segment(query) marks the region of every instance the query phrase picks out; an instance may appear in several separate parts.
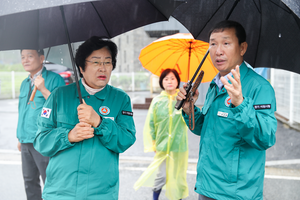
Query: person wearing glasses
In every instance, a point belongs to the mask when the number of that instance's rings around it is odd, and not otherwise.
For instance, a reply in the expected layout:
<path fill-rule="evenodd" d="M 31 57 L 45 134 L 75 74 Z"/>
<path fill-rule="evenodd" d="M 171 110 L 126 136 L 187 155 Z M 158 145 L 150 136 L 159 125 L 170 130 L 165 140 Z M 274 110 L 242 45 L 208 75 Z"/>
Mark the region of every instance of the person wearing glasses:
<path fill-rule="evenodd" d="M 34 142 L 34 146 L 42 155 L 50 157 L 49 164 L 46 173 L 47 177 L 43 193 L 43 199 L 47 200 L 54 199 L 98 199 L 117 200 L 119 188 L 119 154 L 125 151 L 134 143 L 136 139 L 135 135 L 136 131 L 133 119 L 133 115 L 130 98 L 125 92 L 112 86 L 108 85 L 111 74 L 116 65 L 117 46 L 112 41 L 94 36 L 81 44 L 76 52 L 75 61 L 78 69 L 82 78 L 79 82 L 80 88 L 82 94 L 83 104 L 80 104 L 77 89 L 75 83 L 59 88 L 51 93 L 45 104 L 42 112 L 38 119 L 38 130 Z"/>

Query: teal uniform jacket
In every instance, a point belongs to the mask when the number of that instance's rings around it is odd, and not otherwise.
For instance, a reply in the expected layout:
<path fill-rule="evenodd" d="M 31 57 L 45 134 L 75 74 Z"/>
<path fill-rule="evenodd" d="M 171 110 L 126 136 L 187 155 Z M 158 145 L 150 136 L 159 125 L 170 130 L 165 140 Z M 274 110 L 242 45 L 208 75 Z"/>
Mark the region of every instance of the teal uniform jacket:
<path fill-rule="evenodd" d="M 51 94 L 44 105 L 42 116 L 38 118 L 38 129 L 34 143 L 35 149 L 45 156 L 51 157 L 46 172 L 47 177 L 42 197 L 46 200 L 117 200 L 119 187 L 119 153 L 123 152 L 133 145 L 136 139 L 135 134 L 136 132 L 132 114 L 131 102 L 129 96 L 121 90 L 106 84 L 104 89 L 94 95 L 89 95 L 80 81 L 79 81 L 82 97 L 88 105 L 92 106 L 95 111 L 102 117 L 102 121 L 99 127 L 94 128 L 94 137 L 75 143 L 70 143 L 68 139 L 68 134 L 75 126 L 79 121 L 77 113 L 77 108 L 79 105 L 79 100 L 76 85 L 75 83 L 57 89 Z"/>
<path fill-rule="evenodd" d="M 244 100 L 239 106 L 235 107 L 230 103 L 229 96 L 225 88 L 220 91 L 217 85 L 212 81 L 207 93 L 205 102 L 202 110 L 195 108 L 195 126 L 194 133 L 201 136 L 200 144 L 199 157 L 197 168 L 197 179 L 195 187 L 196 192 L 211 198 L 221 200 L 233 199 L 250 200 L 263 200 L 263 187 L 265 164 L 265 150 L 274 145 L 276 140 L 275 135 L 277 127 L 277 121 L 274 115 L 276 108 L 276 103 L 274 90 L 268 81 L 246 66 L 244 61 L 240 67 L 242 91 Z M 184 119 L 188 125 L 188 116 L 183 112 Z"/>
<path fill-rule="evenodd" d="M 17 130 L 17 137 L 20 143 L 33 143 L 38 127 L 37 126 L 37 119 L 38 115 L 40 115 L 43 105 L 46 101 L 44 97 L 41 92 L 37 90 L 34 100 L 35 104 L 32 101 L 32 105 L 28 104 L 30 96 L 33 90 L 34 86 L 31 86 L 31 81 L 29 77 L 22 82 L 20 90 L 18 110 L 19 112 Z M 45 87 L 51 92 L 57 87 L 65 85 L 64 79 L 60 75 L 53 72 L 49 71 L 44 67 L 42 71 L 42 76 L 45 80 Z M 34 106 L 36 107 L 33 110 Z"/>

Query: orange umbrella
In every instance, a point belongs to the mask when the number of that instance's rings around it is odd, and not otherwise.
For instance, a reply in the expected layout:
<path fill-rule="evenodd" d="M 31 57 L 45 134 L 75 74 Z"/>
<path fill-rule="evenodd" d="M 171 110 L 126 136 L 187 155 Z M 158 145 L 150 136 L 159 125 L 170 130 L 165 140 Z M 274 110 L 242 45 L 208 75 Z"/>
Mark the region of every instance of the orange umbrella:
<path fill-rule="evenodd" d="M 153 42 L 149 45 L 142 49 L 139 58 L 142 66 L 154 74 L 160 76 L 161 72 L 165 69 L 169 68 L 173 68 L 177 70 L 180 76 L 182 82 L 186 82 L 191 79 L 205 54 L 209 47 L 209 44 L 205 42 L 199 40 L 195 40 L 191 34 L 187 33 L 180 33 L 169 36 L 163 37 Z M 205 73 L 202 82 L 210 82 L 214 78 L 218 71 L 213 65 L 211 60 L 209 56 L 208 56 L 201 68 Z"/>

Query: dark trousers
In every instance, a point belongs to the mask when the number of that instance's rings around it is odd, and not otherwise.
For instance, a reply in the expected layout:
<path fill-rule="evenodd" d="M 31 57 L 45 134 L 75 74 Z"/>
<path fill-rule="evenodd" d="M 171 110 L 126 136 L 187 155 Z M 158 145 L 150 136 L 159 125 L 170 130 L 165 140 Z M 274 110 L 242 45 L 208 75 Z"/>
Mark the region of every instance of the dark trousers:
<path fill-rule="evenodd" d="M 159 167 L 158 170 L 156 177 L 154 181 L 153 191 L 156 192 L 162 189 L 163 187 L 166 183 L 166 160 L 164 160 Z"/>
<path fill-rule="evenodd" d="M 46 174 L 46 169 L 49 161 L 49 157 L 45 157 L 35 150 L 32 143 L 22 143 L 21 146 L 22 168 L 23 175 L 26 194 L 27 196 L 27 200 L 42 200 L 42 192 L 40 182 L 40 174 L 42 177 L 42 179 L 45 184 Z"/>

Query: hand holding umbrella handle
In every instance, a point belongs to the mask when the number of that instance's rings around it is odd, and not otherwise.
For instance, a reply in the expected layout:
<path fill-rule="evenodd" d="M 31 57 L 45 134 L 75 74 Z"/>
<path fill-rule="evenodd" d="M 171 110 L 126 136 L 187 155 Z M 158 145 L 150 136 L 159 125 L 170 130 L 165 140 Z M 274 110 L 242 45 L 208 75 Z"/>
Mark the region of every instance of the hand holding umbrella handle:
<path fill-rule="evenodd" d="M 178 100 L 175 106 L 176 109 L 179 110 L 181 109 L 183 105 L 186 100 L 187 99 L 184 99 L 180 101 Z M 192 87 L 192 83 L 190 81 L 186 84 L 188 85 L 184 88 L 186 90 L 186 94 L 188 95 Z"/>
<path fill-rule="evenodd" d="M 35 85 L 30 97 L 28 104 L 33 101 L 37 90 L 37 86 Z M 42 74 L 41 74 L 39 75 L 37 76 L 41 76 L 42 78 Z"/>
<path fill-rule="evenodd" d="M 175 107 L 178 111 L 183 105 L 185 101 L 190 101 L 193 97 L 202 80 L 204 75 L 204 71 L 201 70 L 194 84 L 193 83 L 193 86 L 191 82 L 188 82 L 187 87 L 185 89 L 187 94 L 186 96 L 187 98 L 180 101 L 177 101 L 176 105 L 175 106 Z"/>

